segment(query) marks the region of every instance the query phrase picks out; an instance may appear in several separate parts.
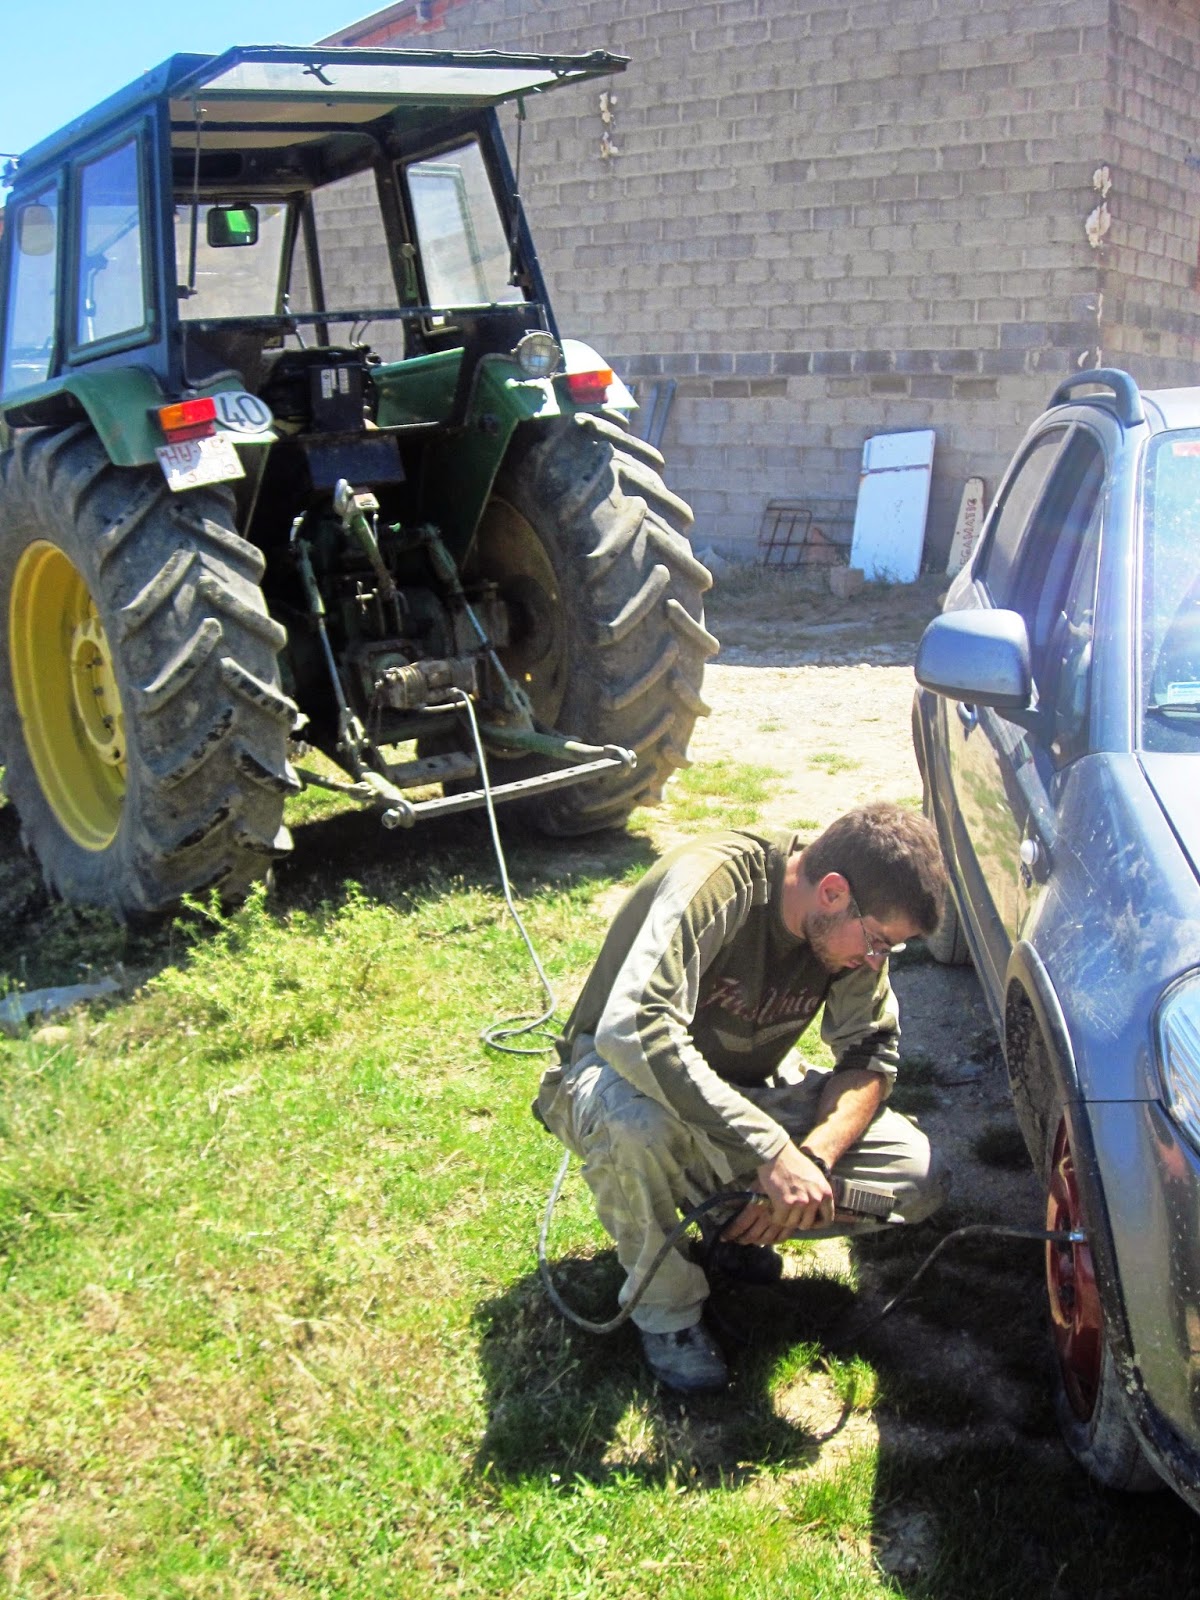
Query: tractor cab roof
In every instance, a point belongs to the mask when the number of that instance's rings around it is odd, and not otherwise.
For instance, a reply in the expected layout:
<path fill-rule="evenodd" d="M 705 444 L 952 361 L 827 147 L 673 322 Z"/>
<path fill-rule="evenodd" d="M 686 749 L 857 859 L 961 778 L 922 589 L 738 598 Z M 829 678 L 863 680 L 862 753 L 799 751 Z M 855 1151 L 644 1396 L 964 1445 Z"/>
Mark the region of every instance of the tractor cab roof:
<path fill-rule="evenodd" d="M 240 46 L 216 56 L 176 55 L 27 151 L 18 161 L 17 183 L 77 146 L 94 143 L 109 127 L 161 99 L 169 103 L 173 134 L 194 137 L 198 122 L 205 147 L 268 142 L 273 148 L 312 143 L 384 121 L 398 130 L 408 123 L 425 128 L 438 120 L 623 70 L 628 59 L 601 51 L 579 56 L 324 47 Z"/>

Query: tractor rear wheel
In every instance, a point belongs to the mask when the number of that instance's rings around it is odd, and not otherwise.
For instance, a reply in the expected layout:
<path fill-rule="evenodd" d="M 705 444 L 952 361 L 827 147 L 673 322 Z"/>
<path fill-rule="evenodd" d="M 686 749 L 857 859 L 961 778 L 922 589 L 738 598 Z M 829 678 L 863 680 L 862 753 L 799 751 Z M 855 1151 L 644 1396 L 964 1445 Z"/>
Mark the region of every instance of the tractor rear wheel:
<path fill-rule="evenodd" d="M 24 431 L 0 458 L 0 735 L 8 792 L 49 887 L 68 902 L 105 907 L 121 919 L 168 910 L 185 894 L 216 886 L 235 899 L 291 844 L 281 816 L 285 795 L 300 786 L 286 759 L 294 706 L 281 691 L 276 659 L 285 631 L 268 617 L 261 592 L 262 554 L 235 532 L 232 493 L 220 484 L 174 496 L 155 470 L 115 468 L 88 426 L 66 429 Z"/>
<path fill-rule="evenodd" d="M 637 766 L 539 797 L 527 813 L 543 832 L 568 836 L 621 825 L 636 805 L 656 801 L 673 770 L 687 765 L 686 748 L 697 717 L 708 713 L 700 693 L 705 661 L 719 646 L 704 626 L 702 596 L 712 583 L 710 573 L 693 554 L 686 532 L 693 518 L 687 505 L 667 490 L 660 476 L 662 456 L 609 418 L 583 413 L 539 433 L 507 460 L 479 527 L 469 574 L 495 583 L 510 609 L 510 642 L 500 654 L 506 670 L 528 694 L 538 723 L 596 745 L 617 744 L 636 751 Z M 498 782 L 546 770 L 546 762 L 518 757 L 497 763 L 493 775 Z"/>

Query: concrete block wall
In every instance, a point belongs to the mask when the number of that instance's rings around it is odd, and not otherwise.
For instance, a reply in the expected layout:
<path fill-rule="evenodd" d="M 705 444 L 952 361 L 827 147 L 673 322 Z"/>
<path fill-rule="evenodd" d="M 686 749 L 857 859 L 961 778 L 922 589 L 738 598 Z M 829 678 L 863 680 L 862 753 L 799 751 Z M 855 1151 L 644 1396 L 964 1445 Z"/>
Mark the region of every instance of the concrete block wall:
<path fill-rule="evenodd" d="M 1127 367 L 1143 386 L 1175 386 L 1200 382 L 1200 138 L 1200 4 L 1195 0 L 1142 0 L 1138 5 L 1116 4 L 1110 45 L 1112 90 L 1106 123 L 1105 158 L 1112 183 L 1107 202 L 1111 224 L 1099 249 L 1103 349 L 1106 362 Z"/>
<path fill-rule="evenodd" d="M 838 0 L 464 0 L 438 0 L 434 29 L 395 37 L 403 45 L 577 52 L 599 47 L 631 55 L 631 67 L 611 82 L 552 94 L 529 105 L 521 183 L 561 328 L 597 344 L 629 380 L 675 379 L 676 396 L 663 443 L 670 481 L 697 509 L 697 543 L 750 557 L 769 500 L 853 503 L 863 440 L 873 432 L 932 426 L 937 434 L 926 564 L 943 564 L 964 479 L 981 474 L 992 492 L 1011 451 L 1061 375 L 1109 355 L 1101 273 L 1116 271 L 1089 242 L 1084 223 L 1097 202 L 1092 173 L 1124 151 L 1110 109 L 1119 72 L 1138 73 L 1134 50 L 1165 52 L 1145 38 L 1142 11 L 1187 9 L 1152 0 L 1123 23 L 1124 56 L 1113 41 L 1122 9 L 1104 0 Z M 614 122 L 602 123 L 598 96 L 607 87 L 617 95 Z M 602 155 L 606 132 L 619 153 Z"/>

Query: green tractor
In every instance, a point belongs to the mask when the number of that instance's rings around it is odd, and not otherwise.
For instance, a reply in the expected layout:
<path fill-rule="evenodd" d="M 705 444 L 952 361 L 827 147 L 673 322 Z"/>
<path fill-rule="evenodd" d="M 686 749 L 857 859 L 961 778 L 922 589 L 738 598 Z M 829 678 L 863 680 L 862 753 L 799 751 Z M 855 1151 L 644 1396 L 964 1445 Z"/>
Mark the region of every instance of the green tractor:
<path fill-rule="evenodd" d="M 660 454 L 630 430 L 631 396 L 593 349 L 559 336 L 499 128 L 496 106 L 622 69 L 622 58 L 248 46 L 215 57 L 177 56 L 27 153 L 10 171 L 0 266 L 0 743 L 8 794 L 54 893 L 126 917 L 157 913 L 210 886 L 235 899 L 290 846 L 284 802 L 307 782 L 342 790 L 379 811 L 390 828 L 494 800 L 515 801 L 546 832 L 565 836 L 619 825 L 685 762 L 706 660 L 718 647 L 702 621 L 709 575 L 688 545 L 689 508 L 663 486 Z"/>

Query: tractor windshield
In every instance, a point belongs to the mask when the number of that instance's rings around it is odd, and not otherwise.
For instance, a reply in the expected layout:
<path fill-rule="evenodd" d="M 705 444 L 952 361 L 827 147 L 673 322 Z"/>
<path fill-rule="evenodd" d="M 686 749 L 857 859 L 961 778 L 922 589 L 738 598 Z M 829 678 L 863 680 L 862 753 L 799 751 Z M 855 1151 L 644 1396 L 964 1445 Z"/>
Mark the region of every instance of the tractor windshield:
<path fill-rule="evenodd" d="M 194 288 L 188 289 L 193 227 L 193 208 L 190 201 L 179 200 L 174 209 L 177 272 L 180 284 L 180 316 L 188 321 L 209 318 L 271 315 L 280 310 L 279 298 L 283 251 L 287 231 L 288 207 L 283 202 L 256 205 L 257 237 L 251 246 L 235 249 L 210 243 L 209 215 L 225 208 L 201 203 L 196 219 Z"/>
<path fill-rule="evenodd" d="M 332 324 L 347 322 L 386 362 L 404 359 L 407 338 L 402 320 L 392 320 L 402 306 L 423 307 L 431 336 L 450 336 L 456 309 L 524 302 L 527 292 L 512 282 L 512 248 L 479 140 L 473 136 L 430 156 L 391 169 L 404 186 L 414 242 L 391 249 L 374 166 L 345 175 L 285 202 L 206 194 L 194 212 L 190 195 L 176 189 L 175 246 L 181 320 L 192 323 L 291 315 Z"/>

